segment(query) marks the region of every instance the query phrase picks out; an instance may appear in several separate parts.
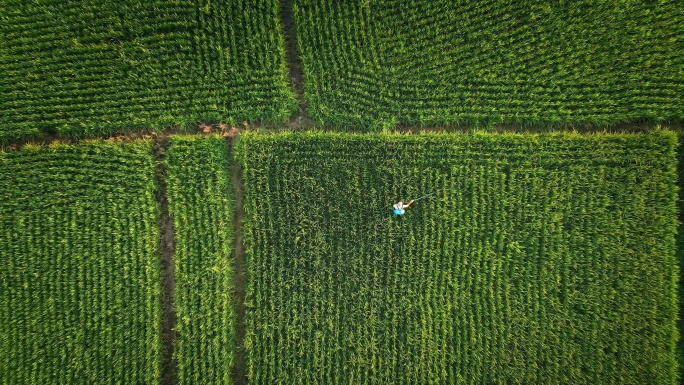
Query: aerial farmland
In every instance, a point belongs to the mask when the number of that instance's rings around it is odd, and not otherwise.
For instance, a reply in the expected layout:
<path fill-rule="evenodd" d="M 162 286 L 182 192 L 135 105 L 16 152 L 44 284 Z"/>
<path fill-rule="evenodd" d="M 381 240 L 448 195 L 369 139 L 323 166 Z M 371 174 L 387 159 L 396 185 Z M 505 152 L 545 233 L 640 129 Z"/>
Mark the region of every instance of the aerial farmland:
<path fill-rule="evenodd" d="M 417 0 L 228 0 L 7 1 L 0 8 L 0 385 L 47 384 L 195 385 L 346 384 L 684 384 L 684 357 L 681 272 L 684 259 L 681 180 L 684 173 L 684 5 L 681 1 Z"/>

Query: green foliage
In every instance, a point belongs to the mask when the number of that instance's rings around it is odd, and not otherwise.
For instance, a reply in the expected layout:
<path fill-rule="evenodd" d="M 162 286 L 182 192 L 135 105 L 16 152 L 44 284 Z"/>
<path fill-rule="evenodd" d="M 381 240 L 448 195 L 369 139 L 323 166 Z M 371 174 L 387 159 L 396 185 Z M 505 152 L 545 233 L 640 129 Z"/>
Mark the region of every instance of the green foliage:
<path fill-rule="evenodd" d="M 480 126 L 502 123 L 591 126 L 636 121 L 684 121 L 684 1 L 674 0 L 653 2 L 600 0 L 561 1 L 455 0 L 294 0 L 294 15 L 306 81 L 305 94 L 311 115 L 319 122 L 348 127 L 379 129 L 399 123 L 419 125 L 468 124 Z"/>
<path fill-rule="evenodd" d="M 636 135 L 489 135 L 367 135 L 321 134 L 241 135 L 236 152 L 243 169 L 246 217 L 244 230 L 248 278 L 245 323 L 250 384 L 449 384 L 472 383 L 577 384 L 674 384 L 676 368 L 675 354 L 677 303 L 675 245 L 676 220 L 675 153 L 676 138 L 670 131 Z M 402 218 L 391 217 L 392 204 L 432 192 L 436 194 L 415 204 Z"/>
<path fill-rule="evenodd" d="M 174 262 L 175 272 L 175 304 L 177 316 L 176 338 L 174 352 L 178 367 L 178 381 L 179 385 L 192 384 L 231 384 L 230 370 L 234 360 L 235 348 L 235 311 L 232 304 L 232 270 L 230 261 L 233 230 L 233 203 L 231 195 L 232 187 L 229 168 L 229 155 L 225 140 L 219 138 L 173 137 L 165 156 L 168 168 L 167 186 L 170 211 L 174 224 L 176 237 Z"/>
<path fill-rule="evenodd" d="M 284 43 L 279 22 L 279 4 L 277 0 L 199 0 L 178 2 L 174 0 L 70 1 L 47 0 L 30 2 L 11 0 L 4 1 L 0 10 L 0 136 L 0 142 L 55 132 L 64 135 L 93 136 L 120 130 L 161 128 L 172 125 L 188 126 L 199 121 L 285 120 L 295 107 L 285 64 Z"/>
<path fill-rule="evenodd" d="M 149 141 L 124 144 L 108 142 L 92 142 L 75 146 L 55 145 L 48 148 L 32 147 L 20 151 L 0 153 L 0 384 L 156 384 L 160 378 L 161 355 L 160 325 L 161 321 L 158 210 L 155 198 L 154 162 Z"/>
<path fill-rule="evenodd" d="M 684 132 L 680 130 L 678 133 L 679 143 L 677 149 L 677 160 L 678 164 L 677 169 L 678 186 L 679 192 L 677 204 L 679 223 L 678 231 L 676 239 L 676 254 L 679 267 L 678 288 L 679 297 L 679 315 L 677 324 L 680 337 L 677 346 L 677 354 L 679 366 L 679 383 L 684 385 L 684 338 L 682 338 L 684 331 L 684 237 L 684 136 Z"/>

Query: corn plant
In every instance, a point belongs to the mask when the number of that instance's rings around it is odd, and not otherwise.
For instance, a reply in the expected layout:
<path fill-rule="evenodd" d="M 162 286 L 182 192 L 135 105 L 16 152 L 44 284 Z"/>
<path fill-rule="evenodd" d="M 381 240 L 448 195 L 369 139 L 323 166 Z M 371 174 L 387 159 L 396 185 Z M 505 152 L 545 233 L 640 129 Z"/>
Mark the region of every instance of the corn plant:
<path fill-rule="evenodd" d="M 228 149 L 224 140 L 220 138 L 181 137 L 173 137 L 165 156 L 168 167 L 167 184 L 169 207 L 175 230 L 175 251 L 174 260 L 175 290 L 174 301 L 177 319 L 174 353 L 177 369 L 178 384 L 232 384 L 231 369 L 234 361 L 235 347 L 235 311 L 233 307 L 231 253 L 233 238 L 233 205 L 231 190 Z"/>
<path fill-rule="evenodd" d="M 0 12 L 0 142 L 47 134 L 90 136 L 135 129 L 156 129 L 171 126 L 187 127 L 201 121 L 286 120 L 295 104 L 287 75 L 283 40 L 279 23 L 279 2 L 275 0 L 208 1 L 126 0 L 113 2 L 85 0 L 64 2 L 51 0 L 38 2 L 4 1 Z"/>
<path fill-rule="evenodd" d="M 596 126 L 637 121 L 684 121 L 684 33 L 684 3 L 676 0 L 654 2 L 599 0 L 559 2 L 533 0 L 523 1 L 491 0 L 294 0 L 294 16 L 306 83 L 305 92 L 310 114 L 320 123 L 352 128 L 379 129 L 401 124 L 433 126 L 447 124 L 490 125 L 500 123 L 516 124 Z"/>
<path fill-rule="evenodd" d="M 251 384 L 450 384 L 473 383 L 578 384 L 674 384 L 676 375 L 677 264 L 675 258 L 676 207 L 675 135 L 669 133 L 581 135 L 486 134 L 466 135 L 320 134 L 241 135 L 236 152 L 243 171 L 246 215 L 244 233 L 248 283 L 246 289 L 246 338 L 248 376 Z M 392 215 L 392 204 L 431 193 L 429 197 L 413 204 L 402 218 Z"/>
<path fill-rule="evenodd" d="M 154 163 L 150 142 L 123 143 L 94 142 L 77 145 L 55 145 L 47 148 L 29 147 L 21 151 L 0 153 L 0 384 L 154 384 L 160 381 L 161 354 L 160 326 L 161 320 L 158 209 L 155 199 Z"/>

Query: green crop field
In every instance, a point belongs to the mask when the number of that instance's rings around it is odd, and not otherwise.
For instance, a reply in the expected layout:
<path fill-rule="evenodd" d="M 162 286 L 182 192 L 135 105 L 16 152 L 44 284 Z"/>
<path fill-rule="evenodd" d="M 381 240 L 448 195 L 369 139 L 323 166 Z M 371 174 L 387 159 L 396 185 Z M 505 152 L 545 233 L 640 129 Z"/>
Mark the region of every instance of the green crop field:
<path fill-rule="evenodd" d="M 684 385 L 684 204 L 684 0 L 410 0 L 0 0 L 0 385 L 192 385 L 625 384 Z M 392 214 L 393 203 L 417 199 L 403 216 Z"/>
<path fill-rule="evenodd" d="M 678 160 L 677 173 L 679 193 L 677 205 L 678 212 L 679 224 L 676 240 L 676 254 L 679 266 L 679 272 L 678 293 L 679 305 L 678 330 L 680 335 L 677 347 L 677 353 L 679 368 L 679 384 L 684 384 L 684 338 L 682 338 L 684 331 L 684 130 L 678 133 L 677 162 Z"/>
<path fill-rule="evenodd" d="M 220 1 L 126 0 L 113 2 L 88 0 L 72 1 L 47 0 L 30 2 L 10 0 L 4 1 L 0 10 L 0 142 L 52 133 L 64 135 L 94 136 L 128 129 L 151 129 L 195 124 L 200 121 L 285 120 L 294 109 L 295 103 L 287 75 L 278 0 Z"/>
<path fill-rule="evenodd" d="M 150 142 L 117 143 L 107 142 L 91 142 L 75 146 L 55 145 L 48 148 L 29 147 L 21 151 L 0 152 L 0 385 L 42 384 L 155 384 L 160 380 L 161 346 L 160 336 L 161 308 L 159 275 L 159 211 L 155 198 L 154 162 Z"/>
<path fill-rule="evenodd" d="M 684 2 L 677 0 L 650 2 L 639 1 L 587 0 L 576 1 L 438 0 L 403 1 L 399 0 L 294 0 L 294 14 L 298 41 L 304 69 L 305 93 L 310 115 L 319 122 L 356 129 L 393 126 L 398 123 L 419 125 L 472 124 L 480 125 L 502 123 L 559 125 L 598 125 L 637 121 L 684 121 Z"/>
<path fill-rule="evenodd" d="M 246 216 L 244 232 L 247 281 L 245 346 L 250 384 L 458 384 L 463 383 L 674 384 L 676 376 L 677 263 L 675 258 L 676 206 L 675 135 L 667 131 L 636 135 L 516 134 L 496 135 L 288 134 L 272 135 L 242 134 L 235 151 L 243 171 Z M 391 204 L 433 192 L 399 218 L 392 217 Z"/>
<path fill-rule="evenodd" d="M 235 315 L 232 291 L 231 249 L 233 236 L 233 206 L 229 168 L 230 160 L 226 142 L 220 138 L 173 137 L 166 153 L 168 168 L 167 183 L 169 206 L 175 229 L 175 305 L 177 320 L 174 354 L 178 365 L 177 376 L 179 385 L 204 384 L 232 384 L 231 369 L 234 361 L 235 347 Z"/>

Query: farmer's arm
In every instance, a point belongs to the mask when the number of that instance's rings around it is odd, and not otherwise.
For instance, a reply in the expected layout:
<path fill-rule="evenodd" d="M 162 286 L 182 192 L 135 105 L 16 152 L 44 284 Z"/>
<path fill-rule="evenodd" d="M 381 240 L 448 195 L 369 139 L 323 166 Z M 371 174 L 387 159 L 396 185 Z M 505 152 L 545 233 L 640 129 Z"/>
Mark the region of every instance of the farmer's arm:
<path fill-rule="evenodd" d="M 407 207 L 411 206 L 414 202 L 414 200 L 409 201 L 411 202 L 407 202 L 409 203 L 404 206 Z"/>

